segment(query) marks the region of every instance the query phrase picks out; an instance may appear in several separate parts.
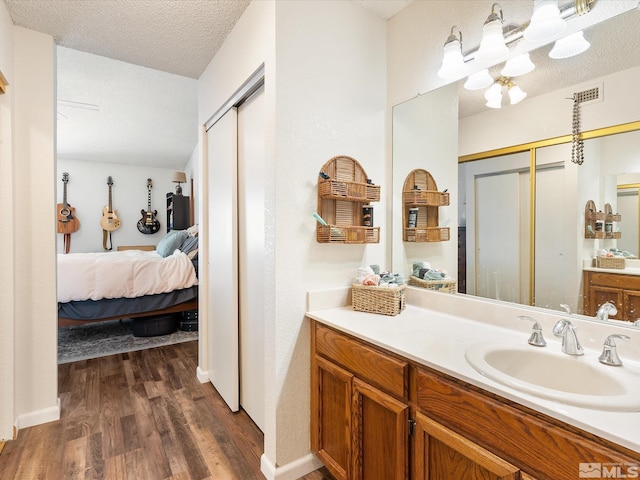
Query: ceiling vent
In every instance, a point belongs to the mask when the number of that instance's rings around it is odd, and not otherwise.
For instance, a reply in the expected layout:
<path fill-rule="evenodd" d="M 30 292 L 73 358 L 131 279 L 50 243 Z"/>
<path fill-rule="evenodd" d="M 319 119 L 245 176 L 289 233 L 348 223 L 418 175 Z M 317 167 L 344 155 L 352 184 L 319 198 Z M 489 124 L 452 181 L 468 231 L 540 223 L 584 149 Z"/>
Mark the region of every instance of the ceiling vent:
<path fill-rule="evenodd" d="M 574 98 L 577 99 L 578 103 L 582 106 L 588 105 L 594 103 L 603 102 L 603 86 L 604 85 L 600 84 L 594 87 L 582 91 L 574 93 Z"/>

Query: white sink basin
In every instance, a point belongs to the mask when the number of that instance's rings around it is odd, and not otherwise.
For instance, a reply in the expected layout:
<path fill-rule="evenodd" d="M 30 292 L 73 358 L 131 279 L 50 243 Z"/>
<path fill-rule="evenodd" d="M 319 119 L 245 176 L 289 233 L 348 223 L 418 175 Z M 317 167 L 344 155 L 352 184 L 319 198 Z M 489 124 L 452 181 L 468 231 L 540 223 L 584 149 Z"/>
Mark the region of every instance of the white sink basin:
<path fill-rule="evenodd" d="M 640 411 L 640 376 L 637 371 L 627 366 L 615 367 L 600 364 L 595 356 L 571 356 L 551 349 L 558 346 L 549 346 L 542 348 L 530 346 L 511 346 L 483 343 L 474 345 L 466 351 L 465 356 L 469 364 L 481 374 L 495 381 L 515 389 L 540 397 L 571 405 L 605 410 L 628 411 Z"/>

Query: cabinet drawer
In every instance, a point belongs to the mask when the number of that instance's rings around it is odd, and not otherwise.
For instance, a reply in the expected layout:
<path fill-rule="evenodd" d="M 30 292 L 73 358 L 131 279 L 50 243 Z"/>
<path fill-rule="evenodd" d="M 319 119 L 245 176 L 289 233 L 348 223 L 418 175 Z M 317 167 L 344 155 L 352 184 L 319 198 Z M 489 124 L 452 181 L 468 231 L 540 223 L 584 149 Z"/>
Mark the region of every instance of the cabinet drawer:
<path fill-rule="evenodd" d="M 400 398 L 406 398 L 408 394 L 408 362 L 398 360 L 341 333 L 316 323 L 315 340 L 316 354 L 324 357 L 341 366 L 362 379 L 388 393 Z"/>
<path fill-rule="evenodd" d="M 553 419 L 500 399 L 489 393 L 484 393 L 474 387 L 446 377 L 417 368 L 412 373 L 415 383 L 414 401 L 418 410 L 520 468 L 529 471 L 539 478 L 544 479 L 577 478 L 579 463 L 638 463 L 640 456 L 629 451 L 616 451 L 605 441 L 599 441 L 589 434 L 572 427 L 562 425 Z"/>

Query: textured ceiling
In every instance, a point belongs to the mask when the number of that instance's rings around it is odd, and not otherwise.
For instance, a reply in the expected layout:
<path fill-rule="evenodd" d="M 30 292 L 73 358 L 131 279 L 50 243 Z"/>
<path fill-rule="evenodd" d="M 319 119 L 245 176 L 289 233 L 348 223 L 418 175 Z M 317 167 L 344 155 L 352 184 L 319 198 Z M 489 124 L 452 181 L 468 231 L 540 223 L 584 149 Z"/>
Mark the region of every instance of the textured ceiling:
<path fill-rule="evenodd" d="M 250 2 L 242 0 L 4 0 L 15 24 L 52 35 L 59 47 L 58 99 L 98 105 L 99 111 L 59 105 L 58 151 L 61 157 L 183 168 L 197 142 L 197 113 L 196 80 L 202 73 Z M 593 47 L 581 56 L 560 62 L 549 61 L 547 54 L 549 47 L 543 47 L 532 53 L 532 59 L 537 67 L 535 72 L 518 78 L 517 82 L 530 96 L 637 65 L 640 59 L 640 11 L 636 11 L 586 31 Z M 476 0 L 455 0 L 455 22 L 464 32 L 463 48 L 467 51 L 480 42 L 482 21 L 488 13 L 492 2 Z M 387 20 L 413 0 L 348 0 Z M 502 0 L 506 24 L 524 24 L 531 14 L 533 0 Z M 469 92 L 460 87 L 460 117 L 485 109 L 482 92 Z M 622 2 L 631 3 L 638 0 L 596 0 L 594 12 Z M 431 8 L 451 8 L 452 0 L 416 0 L 433 2 Z M 491 71 L 497 75 L 498 67 Z"/>
<path fill-rule="evenodd" d="M 52 35 L 58 45 L 192 78 L 198 78 L 216 53 L 248 5 L 251 0 L 14 0 L 4 0 L 14 23 L 27 28 Z M 388 19 L 413 0 L 350 0 L 383 18 Z"/>
<path fill-rule="evenodd" d="M 197 80 L 63 47 L 57 47 L 58 74 L 57 79 L 58 111 L 57 130 L 57 158 L 152 166 L 182 170 L 187 163 L 198 141 L 197 110 Z"/>
<path fill-rule="evenodd" d="M 192 78 L 198 78 L 218 50 L 249 3 L 249 0 L 96 0 L 5 0 L 14 24 L 52 35 L 58 45 Z"/>
<path fill-rule="evenodd" d="M 52 35 L 58 47 L 58 97 L 57 152 L 59 158 L 153 166 L 180 169 L 184 168 L 197 143 L 197 79 L 212 59 L 250 2 L 244 0 L 4 0 L 14 24 Z M 351 0 L 356 4 L 385 19 L 389 18 L 413 0 Z"/>

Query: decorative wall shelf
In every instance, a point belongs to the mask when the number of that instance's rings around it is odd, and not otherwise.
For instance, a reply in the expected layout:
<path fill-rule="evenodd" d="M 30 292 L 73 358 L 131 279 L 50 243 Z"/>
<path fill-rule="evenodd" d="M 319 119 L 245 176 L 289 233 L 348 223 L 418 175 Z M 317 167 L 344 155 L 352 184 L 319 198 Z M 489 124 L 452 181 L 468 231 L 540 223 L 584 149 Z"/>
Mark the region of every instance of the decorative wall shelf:
<path fill-rule="evenodd" d="M 450 228 L 439 226 L 439 207 L 450 205 L 449 193 L 438 191 L 436 182 L 428 171 L 421 169 L 416 169 L 409 174 L 404 182 L 403 191 L 403 241 L 408 242 L 433 242 L 448 241 L 450 237 Z M 412 215 L 412 220 L 410 225 L 410 215 Z"/>
<path fill-rule="evenodd" d="M 614 214 L 610 204 L 605 204 L 604 211 L 598 211 L 594 201 L 588 200 L 585 206 L 585 239 L 617 239 L 621 238 L 621 232 L 615 230 L 614 222 L 621 222 L 621 214 Z"/>
<path fill-rule="evenodd" d="M 336 156 L 327 161 L 319 171 L 329 178 L 320 178 L 318 184 L 318 213 L 328 225 L 317 224 L 317 242 L 322 243 L 344 243 L 351 244 L 380 243 L 380 227 L 368 226 L 363 225 L 363 207 L 380 200 L 380 186 L 372 184 L 366 173 L 357 160 L 347 156 Z"/>

